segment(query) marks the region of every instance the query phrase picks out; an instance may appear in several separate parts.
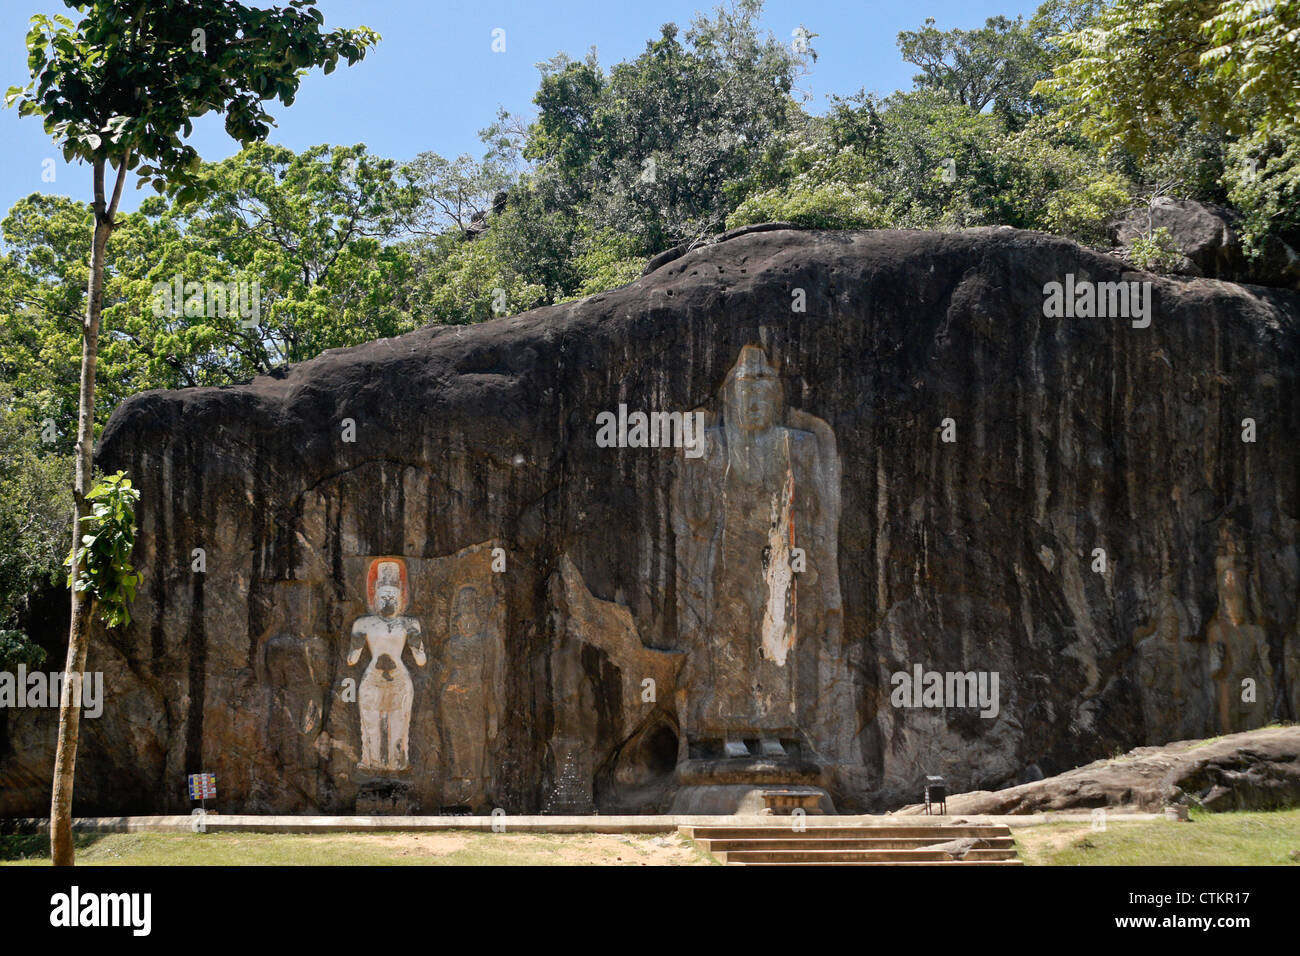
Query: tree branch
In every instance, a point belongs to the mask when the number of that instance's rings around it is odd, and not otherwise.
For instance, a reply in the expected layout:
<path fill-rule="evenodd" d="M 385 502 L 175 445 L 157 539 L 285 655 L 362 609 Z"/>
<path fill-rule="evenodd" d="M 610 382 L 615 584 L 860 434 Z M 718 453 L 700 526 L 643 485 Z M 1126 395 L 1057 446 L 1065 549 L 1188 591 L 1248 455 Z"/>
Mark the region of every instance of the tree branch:
<path fill-rule="evenodd" d="M 128 148 L 123 155 L 118 167 L 116 180 L 110 205 L 107 211 L 107 218 L 110 228 L 115 224 L 114 220 L 119 204 L 128 171 L 128 165 L 132 150 Z M 102 203 L 102 188 L 98 198 Z"/>

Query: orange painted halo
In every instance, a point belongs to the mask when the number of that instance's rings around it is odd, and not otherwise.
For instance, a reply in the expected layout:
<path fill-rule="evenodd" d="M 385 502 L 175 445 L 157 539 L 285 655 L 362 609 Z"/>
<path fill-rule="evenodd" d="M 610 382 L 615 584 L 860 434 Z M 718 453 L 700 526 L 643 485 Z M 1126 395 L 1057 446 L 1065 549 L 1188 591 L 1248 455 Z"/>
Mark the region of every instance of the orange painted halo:
<path fill-rule="evenodd" d="M 408 578 L 406 565 L 403 558 L 394 556 L 374 558 L 370 563 L 366 582 L 367 604 L 369 608 L 374 609 L 375 604 L 377 580 L 380 566 L 386 563 L 393 563 L 398 566 L 401 584 L 400 608 L 397 613 L 402 614 L 409 604 Z"/>

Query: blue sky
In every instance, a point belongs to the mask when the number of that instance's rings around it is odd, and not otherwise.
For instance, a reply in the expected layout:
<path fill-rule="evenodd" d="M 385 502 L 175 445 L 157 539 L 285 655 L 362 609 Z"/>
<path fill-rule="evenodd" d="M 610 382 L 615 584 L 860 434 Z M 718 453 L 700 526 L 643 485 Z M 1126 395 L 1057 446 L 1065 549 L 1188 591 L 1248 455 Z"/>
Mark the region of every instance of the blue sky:
<path fill-rule="evenodd" d="M 714 0 L 657 0 L 650 4 L 612 0 L 483 0 L 469 4 L 404 0 L 318 0 L 327 28 L 367 25 L 384 37 L 364 61 L 325 77 L 318 69 L 305 79 L 293 107 L 271 104 L 277 124 L 270 139 L 297 150 L 320 143 L 343 144 L 365 143 L 373 153 L 402 160 L 428 149 L 450 156 L 482 153 L 477 132 L 492 121 L 499 106 L 530 117 L 538 76 L 535 64 L 561 51 L 580 59 L 594 44 L 604 66 L 637 56 L 669 20 L 685 27 L 698 10 L 714 8 Z M 802 86 L 813 95 L 806 108 L 822 113 L 828 93 L 847 95 L 862 87 L 884 94 L 910 85 L 914 69 L 899 58 L 895 35 L 933 16 L 941 29 L 979 26 L 989 15 L 1031 15 L 1038 3 L 1021 0 L 923 0 L 922 4 L 855 0 L 767 0 L 762 24 L 785 41 L 801 23 L 819 36 L 812 42 L 820 57 Z M 33 190 L 89 199 L 90 175 L 85 165 L 65 165 L 36 117 L 19 118 L 16 109 L 0 109 L 0 214 Z M 53 0 L 0 0 L 0 90 L 28 81 L 24 40 L 31 14 L 67 12 Z M 191 141 L 206 161 L 221 160 L 237 151 L 216 116 L 198 121 Z M 145 194 L 129 181 L 122 205 L 131 210 Z M 505 30 L 505 53 L 492 52 L 492 30 Z M 54 182 L 42 182 L 43 160 L 54 159 Z"/>

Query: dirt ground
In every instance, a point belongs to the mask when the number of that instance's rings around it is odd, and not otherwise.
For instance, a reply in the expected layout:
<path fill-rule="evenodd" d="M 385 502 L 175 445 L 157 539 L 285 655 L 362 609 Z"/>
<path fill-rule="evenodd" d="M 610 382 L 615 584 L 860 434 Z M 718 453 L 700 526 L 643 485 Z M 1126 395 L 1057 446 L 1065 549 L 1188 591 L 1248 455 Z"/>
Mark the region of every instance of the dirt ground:
<path fill-rule="evenodd" d="M 611 834 L 501 834 L 432 832 L 427 833 L 356 834 L 336 837 L 339 841 L 372 847 L 381 846 L 397 857 L 413 855 L 436 857 L 489 855 L 504 850 L 519 858 L 520 862 L 539 862 L 543 856 L 549 862 L 571 865 L 700 865 L 707 862 L 701 853 L 675 835 Z"/>

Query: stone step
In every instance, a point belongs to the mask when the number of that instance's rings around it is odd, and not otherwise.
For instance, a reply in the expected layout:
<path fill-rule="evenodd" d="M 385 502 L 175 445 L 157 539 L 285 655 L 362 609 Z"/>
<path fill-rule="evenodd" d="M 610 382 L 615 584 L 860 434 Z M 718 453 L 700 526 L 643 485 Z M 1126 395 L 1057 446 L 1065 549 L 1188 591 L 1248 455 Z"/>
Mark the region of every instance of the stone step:
<path fill-rule="evenodd" d="M 744 862 L 746 863 L 731 862 L 726 865 L 749 866 L 824 866 L 828 865 L 841 866 L 1022 866 L 1023 862 L 1017 858 L 1011 859 L 993 860 L 929 861 L 857 861 L 831 860 L 812 862 L 772 861 Z"/>
<path fill-rule="evenodd" d="M 798 836 L 723 840 L 695 837 L 695 844 L 707 852 L 713 853 L 746 850 L 864 850 L 887 849 L 921 849 L 936 843 L 946 842 L 944 838 L 936 839 L 932 836 L 895 838 L 891 837 L 851 838 L 846 839 L 830 838 L 808 839 Z M 1014 838 L 1008 837 L 981 837 L 989 845 L 980 849 L 1015 850 Z"/>
<path fill-rule="evenodd" d="M 1010 829 L 1007 825 L 960 824 L 849 826 L 807 826 L 799 832 L 784 824 L 773 823 L 762 826 L 680 826 L 678 832 L 726 865 L 1021 865 Z M 968 850 L 960 859 L 953 859 L 947 851 L 927 848 L 962 838 L 978 838 L 988 845 Z"/>
<path fill-rule="evenodd" d="M 809 825 L 797 832 L 788 823 L 762 826 L 679 826 L 678 834 L 690 839 L 753 839 L 797 837 L 801 839 L 904 838 L 923 838 L 938 842 L 967 837 L 989 838 L 1010 837 L 1012 832 L 1007 825 L 841 826 Z"/>
<path fill-rule="evenodd" d="M 956 862 L 946 852 L 911 849 L 835 850 L 747 850 L 712 853 L 721 863 L 855 863 L 922 862 L 945 863 Z M 960 862 L 993 862 L 1017 859 L 1015 849 L 972 849 L 963 856 Z"/>

